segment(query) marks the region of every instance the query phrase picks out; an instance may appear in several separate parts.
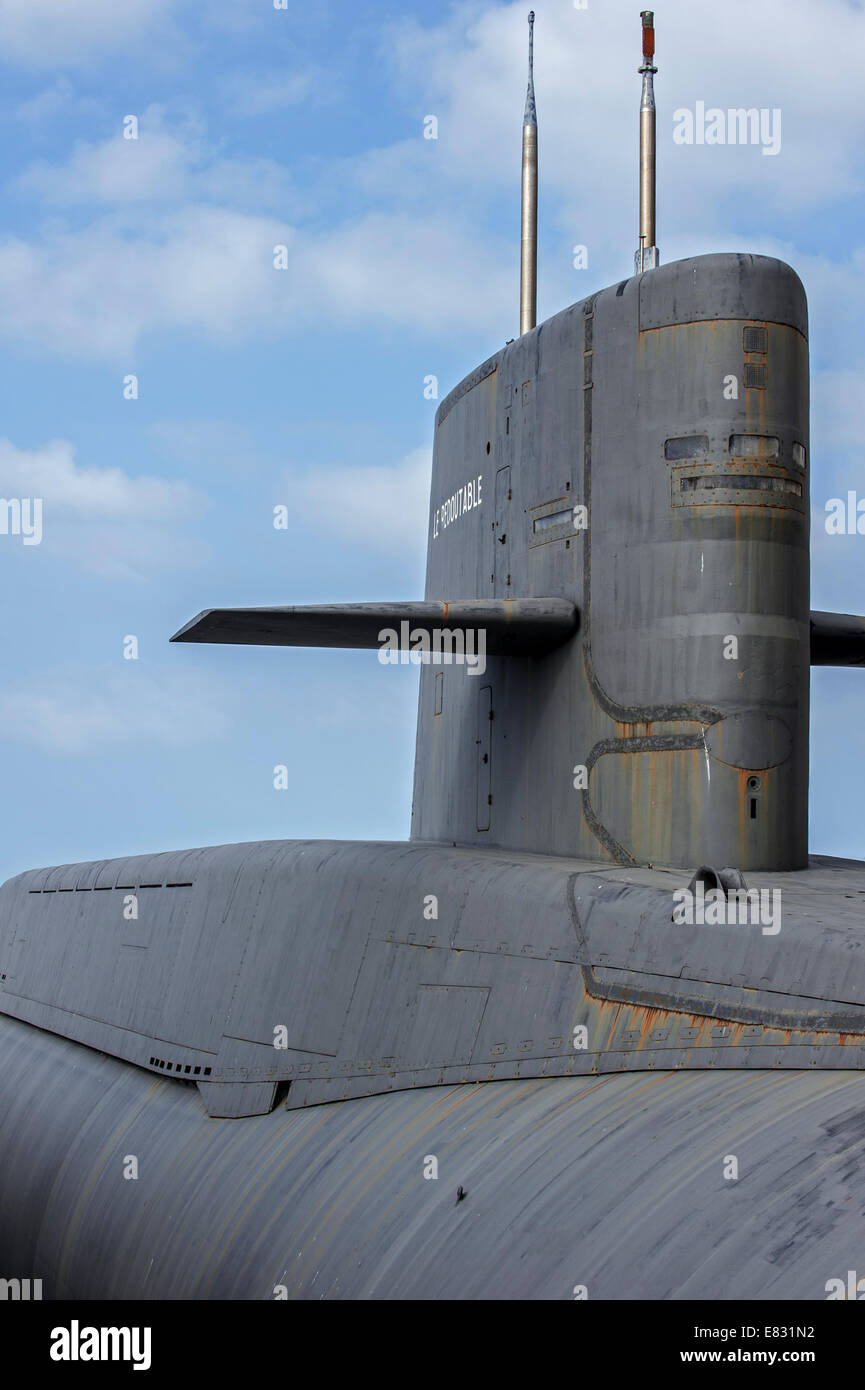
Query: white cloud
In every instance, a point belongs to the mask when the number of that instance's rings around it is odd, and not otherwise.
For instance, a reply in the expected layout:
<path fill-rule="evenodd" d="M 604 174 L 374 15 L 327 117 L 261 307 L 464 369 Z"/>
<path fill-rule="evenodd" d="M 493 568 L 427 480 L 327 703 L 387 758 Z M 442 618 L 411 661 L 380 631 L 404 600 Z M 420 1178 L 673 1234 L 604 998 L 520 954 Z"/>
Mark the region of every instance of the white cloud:
<path fill-rule="evenodd" d="M 339 321 L 390 322 L 409 328 L 422 327 L 442 333 L 495 320 L 497 308 L 514 298 L 512 269 L 478 240 L 462 219 L 429 212 L 422 215 L 372 213 L 320 236 L 297 235 L 291 266 L 315 312 Z"/>
<path fill-rule="evenodd" d="M 174 0 L 3 0 L 0 4 L 0 50 L 6 59 L 13 59 L 36 66 L 69 65 L 88 61 L 125 47 L 150 33 L 161 30 L 175 7 Z"/>
<path fill-rule="evenodd" d="M 270 157 L 256 158 L 217 158 L 207 167 L 198 172 L 192 183 L 192 193 L 195 198 L 246 211 L 269 212 L 285 217 L 293 214 L 295 209 L 303 205 L 307 211 L 311 212 L 311 199 L 298 193 L 288 171 Z"/>
<path fill-rule="evenodd" d="M 425 28 L 410 20 L 384 35 L 408 108 L 417 112 L 417 137 L 348 157 L 320 159 L 301 197 L 286 169 L 273 159 L 225 158 L 193 123 L 169 125 L 157 107 L 144 114 L 141 141 L 78 145 L 61 167 L 31 166 L 20 182 L 49 208 L 78 205 L 100 209 L 88 228 L 51 222 L 33 240 L 10 239 L 0 249 L 0 332 L 54 350 L 97 358 L 129 353 L 146 333 L 186 329 L 224 339 L 331 323 L 390 324 L 443 337 L 481 326 L 494 343 L 513 332 L 518 270 L 518 152 L 526 57 L 525 8 L 462 4 L 443 23 Z M 749 0 L 733 0 L 707 47 L 705 22 L 689 0 L 671 0 L 659 30 L 659 237 L 663 257 L 742 246 L 742 228 L 767 215 L 788 234 L 789 258 L 819 295 L 815 306 L 837 315 L 852 340 L 863 317 L 858 275 L 831 257 L 800 256 L 787 225 L 793 216 L 862 187 L 865 110 L 861 104 L 858 52 L 865 34 L 865 14 L 837 0 L 817 6 L 795 5 L 769 0 L 756 12 Z M 540 13 L 536 33 L 537 83 L 541 124 L 542 222 L 540 302 L 543 315 L 630 270 L 636 223 L 636 113 L 640 87 L 631 61 L 635 21 L 623 6 L 591 6 L 583 12 L 565 5 Z M 696 101 L 782 107 L 784 143 L 777 158 L 764 158 L 757 148 L 674 147 L 672 110 Z M 259 83 L 244 69 L 223 79 L 224 100 L 262 111 L 303 99 L 312 77 L 268 73 Z M 589 274 L 573 272 L 569 247 L 578 242 L 589 246 Z M 279 242 L 289 246 L 289 270 L 273 272 L 272 249 Z M 422 115 L 439 115 L 439 141 L 422 140 Z M 839 310 L 840 283 L 852 306 Z"/>
<path fill-rule="evenodd" d="M 328 234 L 297 231 L 272 218 L 250 216 L 225 208 L 198 204 L 156 220 L 140 219 L 137 233 L 110 217 L 81 232 L 57 228 L 35 246 L 11 237 L 0 245 L 0 332 L 52 351 L 83 357 L 127 360 L 144 334 L 188 328 L 222 340 L 332 321 L 394 324 L 444 334 L 483 323 L 502 336 L 509 322 L 507 307 L 513 299 L 513 269 L 478 245 L 470 226 L 441 217 L 372 214 Z M 274 270 L 274 246 L 289 246 L 288 270 Z"/>
<path fill-rule="evenodd" d="M 823 0 L 819 6 L 799 0 L 729 0 L 720 19 L 707 30 L 706 15 L 690 0 L 670 0 L 657 16 L 658 74 L 656 85 L 661 189 L 693 218 L 705 215 L 704 196 L 714 211 L 733 190 L 746 189 L 781 207 L 798 209 L 862 186 L 862 143 L 865 115 L 861 100 L 861 53 L 865 35 L 865 13 L 842 0 Z M 640 89 L 634 56 L 639 39 L 635 13 L 626 5 L 594 4 L 581 11 L 567 4 L 540 10 L 535 28 L 536 88 L 540 128 L 543 189 L 565 196 L 572 206 L 606 218 L 632 206 L 636 193 L 637 113 Z M 441 155 L 451 173 L 513 186 L 518 160 L 520 118 L 525 87 L 527 34 L 525 5 L 514 3 L 509 8 L 457 5 L 443 24 L 425 27 L 413 18 L 394 26 L 386 50 L 393 53 L 407 101 L 427 100 L 429 111 L 439 114 Z M 756 147 L 677 147 L 672 143 L 673 111 L 702 99 L 709 106 L 782 108 L 782 154 L 768 159 Z"/>
<path fill-rule="evenodd" d="M 224 100 L 233 114 L 243 117 L 253 117 L 269 114 L 311 101 L 319 104 L 328 97 L 329 85 L 327 77 L 321 70 L 308 67 L 295 73 L 242 71 L 236 71 L 225 76 L 220 83 Z"/>
<path fill-rule="evenodd" d="M 216 689 L 211 678 L 190 668 L 151 675 L 142 670 L 139 664 L 128 660 L 120 669 L 106 667 L 46 675 L 0 693 L 0 736 L 5 740 L 63 753 L 102 753 L 111 747 L 132 746 L 140 757 L 152 746 L 180 748 L 222 737 L 231 728 L 230 701 L 223 682 Z"/>
<path fill-rule="evenodd" d="M 69 77 L 61 76 L 46 88 L 18 104 L 13 110 L 15 119 L 33 127 L 55 120 L 62 111 L 67 118 L 73 106 L 79 113 L 84 110 L 92 110 L 94 105 L 92 100 L 78 98 Z"/>
<path fill-rule="evenodd" d="M 116 117 L 114 131 L 100 142 L 77 142 L 65 163 L 34 162 L 18 177 L 16 189 L 41 200 L 47 208 L 94 206 L 128 211 L 125 234 L 137 244 L 160 231 L 160 220 L 203 202 L 249 209 L 286 211 L 297 197 L 289 173 L 272 158 L 224 158 L 205 140 L 203 125 L 190 113 L 170 124 L 161 105 L 150 105 L 139 118 L 137 140 L 123 137 L 123 117 Z"/>
<path fill-rule="evenodd" d="M 0 493 L 5 496 L 39 497 L 55 512 L 75 514 L 89 518 L 133 518 L 137 520 L 178 520 L 196 513 L 204 499 L 185 483 L 144 476 L 132 477 L 119 468 L 82 468 L 76 463 L 74 446 L 67 441 L 55 440 L 36 450 L 20 450 L 7 439 L 0 439 Z"/>
<path fill-rule="evenodd" d="M 113 204 L 139 201 L 174 202 L 188 193 L 191 169 L 203 159 L 198 129 L 190 122 L 174 131 L 166 130 L 160 108 L 150 108 L 139 120 L 139 139 L 125 139 L 119 118 L 116 133 L 100 143 L 77 143 L 69 160 L 60 167 L 40 162 L 29 167 L 18 180 L 19 188 L 40 197 L 48 205 L 99 203 Z"/>
<path fill-rule="evenodd" d="M 207 557 L 205 544 L 183 532 L 184 523 L 192 522 L 209 507 L 209 499 L 182 481 L 146 476 L 133 477 L 120 468 L 89 468 L 78 465 L 74 446 L 66 440 L 51 441 L 38 450 L 19 449 L 7 439 L 0 439 L 0 497 L 42 498 L 42 536 L 38 547 L 18 555 L 18 563 L 29 562 L 29 555 L 52 557 L 91 574 L 117 581 L 142 583 L 150 576 L 203 564 Z"/>
<path fill-rule="evenodd" d="M 180 571 L 201 571 L 212 559 L 209 545 L 172 523 L 143 522 L 130 518 L 97 523 L 80 521 L 74 525 L 61 519 L 59 523 L 46 511 L 43 525 L 44 537 L 41 549 L 49 557 L 53 556 L 70 568 L 112 583 L 143 584 Z"/>
<path fill-rule="evenodd" d="M 273 245 L 286 239 L 286 228 L 269 219 L 251 217 L 220 208 L 189 208 L 141 229 L 137 236 L 110 219 L 81 232 L 57 229 L 35 246 L 11 237 L 0 246 L 0 331 L 41 347 L 82 357 L 127 360 L 143 334 L 160 329 L 194 328 L 217 337 L 230 337 L 251 327 L 279 323 L 288 287 L 273 268 Z"/>
<path fill-rule="evenodd" d="M 431 466 L 431 449 L 418 447 L 394 467 L 377 466 L 363 467 L 339 466 L 315 469 L 300 475 L 288 475 L 284 481 L 284 500 L 290 512 L 316 531 L 334 538 L 393 555 L 416 554 L 425 549 L 428 524 Z"/>

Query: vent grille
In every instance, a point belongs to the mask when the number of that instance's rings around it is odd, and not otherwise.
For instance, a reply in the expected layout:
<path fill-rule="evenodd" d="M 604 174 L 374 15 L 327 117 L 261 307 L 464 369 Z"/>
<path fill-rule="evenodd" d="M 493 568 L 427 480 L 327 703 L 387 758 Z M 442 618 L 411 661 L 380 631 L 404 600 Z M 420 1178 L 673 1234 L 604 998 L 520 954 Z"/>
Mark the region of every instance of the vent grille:
<path fill-rule="evenodd" d="M 154 1057 L 150 1057 L 149 1066 L 162 1070 L 171 1072 L 197 1076 L 201 1075 L 210 1076 L 213 1068 L 189 1064 L 175 1063 Z"/>
<path fill-rule="evenodd" d="M 745 363 L 744 368 L 744 385 L 746 389 L 766 389 L 767 385 L 767 368 L 765 364 L 753 363 Z"/>
<path fill-rule="evenodd" d="M 765 354 L 768 349 L 768 332 L 766 328 L 750 327 L 745 327 L 743 332 L 744 346 L 745 353 L 756 353 Z"/>

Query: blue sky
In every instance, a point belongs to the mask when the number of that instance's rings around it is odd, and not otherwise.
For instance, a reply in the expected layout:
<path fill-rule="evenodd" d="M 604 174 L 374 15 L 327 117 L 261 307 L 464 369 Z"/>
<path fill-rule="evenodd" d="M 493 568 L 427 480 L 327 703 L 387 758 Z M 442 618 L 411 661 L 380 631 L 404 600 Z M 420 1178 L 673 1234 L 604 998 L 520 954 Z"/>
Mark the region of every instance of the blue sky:
<path fill-rule="evenodd" d="M 413 669 L 380 667 L 374 653 L 168 646 L 168 637 L 203 607 L 421 597 L 434 402 L 423 398 L 424 377 L 436 374 L 442 394 L 517 331 L 519 172 L 527 4 L 359 4 L 333 0 L 275 11 L 272 0 L 6 0 L 0 8 L 2 227 L 0 231 L 0 495 L 44 497 L 44 539 L 38 547 L 0 535 L 3 582 L 0 748 L 6 809 L 0 877 L 37 865 L 201 844 L 279 837 L 402 838 L 408 834 L 417 686 Z M 822 524 L 825 500 L 865 486 L 860 408 L 865 382 L 863 5 L 846 0 L 732 0 L 724 7 L 662 0 L 658 5 L 659 242 L 663 259 L 734 248 L 780 255 L 800 272 L 810 299 L 812 367 L 813 607 L 865 613 L 865 537 L 827 537 Z M 541 143 L 540 318 L 629 273 L 635 244 L 638 5 L 619 0 L 536 2 L 536 89 Z M 812 678 L 812 849 L 865 856 L 865 817 L 860 806 L 865 672 L 817 671 Z M 782 150 L 773 158 L 752 147 L 676 147 L 672 112 L 695 104 L 781 108 Z M 290 767 L 290 790 L 273 790 L 274 764 Z M 273 530 L 272 507 L 287 503 L 289 530 Z M 288 246 L 288 270 L 273 271 L 272 247 Z M 571 247 L 588 246 L 589 268 L 573 269 Z M 123 660 L 125 635 L 139 638 L 139 661 Z M 438 116 L 439 140 L 423 140 L 425 115 Z M 139 140 L 122 139 L 125 116 L 138 117 Z M 139 399 L 124 400 L 123 379 L 138 376 Z"/>

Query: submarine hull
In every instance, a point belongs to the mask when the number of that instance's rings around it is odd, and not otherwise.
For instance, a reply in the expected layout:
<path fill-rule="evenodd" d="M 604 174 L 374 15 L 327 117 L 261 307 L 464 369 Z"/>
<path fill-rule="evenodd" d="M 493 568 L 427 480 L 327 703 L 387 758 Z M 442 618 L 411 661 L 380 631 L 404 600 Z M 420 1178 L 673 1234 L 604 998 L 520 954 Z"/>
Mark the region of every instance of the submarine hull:
<path fill-rule="evenodd" d="M 688 878 L 682 871 L 601 866 L 583 861 L 412 843 L 273 841 L 29 871 L 0 889 L 0 1154 L 0 1278 L 41 1280 L 46 1299 L 466 1298 L 660 1298 L 825 1298 L 827 1283 L 857 1269 L 865 1236 L 865 1198 L 858 1180 L 865 1144 L 865 986 L 858 966 L 865 864 L 813 857 L 808 870 L 753 879 L 754 907 L 777 900 L 784 914 L 678 924 L 671 911 Z"/>
<path fill-rule="evenodd" d="M 43 1297 L 86 1299 L 568 1299 L 585 1294 L 591 1299 L 826 1299 L 826 1283 L 860 1267 L 865 1232 L 865 1200 L 859 1178 L 865 1144 L 865 1075 L 847 1071 L 672 1072 L 501 1082 L 426 1088 L 238 1120 L 210 1119 L 190 1084 L 159 1077 L 4 1016 L 0 1020 L 4 1078 L 0 1111 L 4 1172 L 0 1204 L 0 1247 L 4 1275 L 43 1279 Z M 737 1159 L 738 1178 L 725 1177 L 731 1155 Z M 124 1177 L 134 1155 L 138 1177 Z"/>

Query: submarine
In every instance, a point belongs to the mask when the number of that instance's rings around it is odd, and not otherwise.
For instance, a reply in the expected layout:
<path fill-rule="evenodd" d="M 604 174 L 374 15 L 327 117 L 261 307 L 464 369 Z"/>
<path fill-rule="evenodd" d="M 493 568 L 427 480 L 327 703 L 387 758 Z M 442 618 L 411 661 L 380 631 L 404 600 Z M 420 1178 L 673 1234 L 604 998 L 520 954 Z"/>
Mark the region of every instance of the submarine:
<path fill-rule="evenodd" d="M 523 124 L 520 334 L 464 378 L 436 410 L 424 600 L 202 611 L 173 642 L 366 648 L 421 667 L 411 831 L 407 842 L 273 841 L 184 850 L 30 870 L 0 888 L 0 1273 L 59 1300 L 502 1299 L 816 1299 L 865 1297 L 865 1198 L 858 1180 L 865 1129 L 865 863 L 807 852 L 810 666 L 865 666 L 865 618 L 809 610 L 809 320 L 804 288 L 792 267 L 767 256 L 726 252 L 661 264 L 655 233 L 654 16 L 641 13 L 640 227 L 633 273 L 536 325 L 538 140 L 529 16 L 529 87 Z"/>

